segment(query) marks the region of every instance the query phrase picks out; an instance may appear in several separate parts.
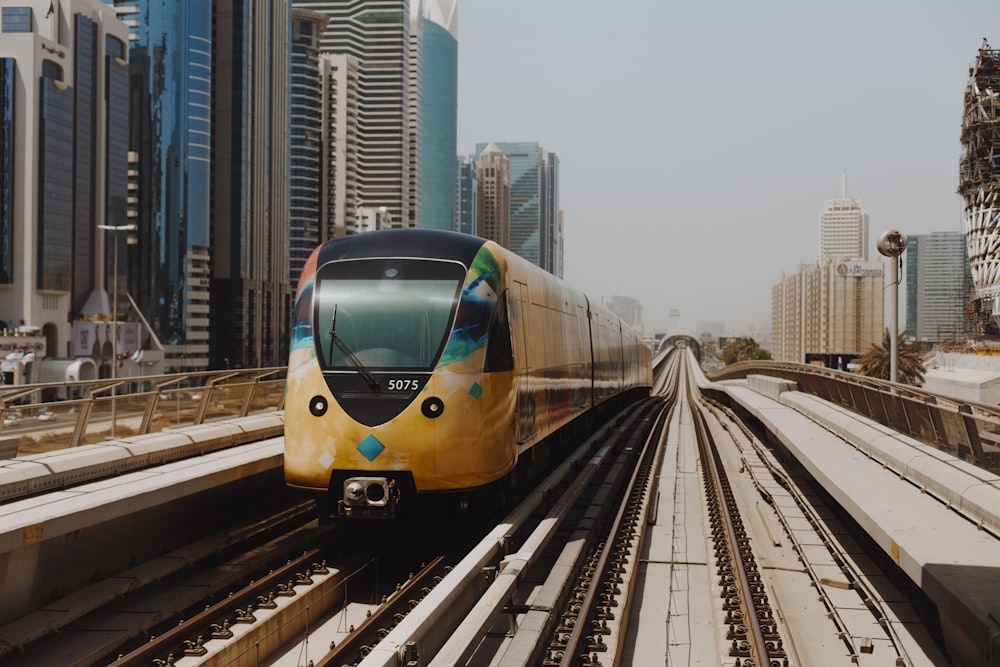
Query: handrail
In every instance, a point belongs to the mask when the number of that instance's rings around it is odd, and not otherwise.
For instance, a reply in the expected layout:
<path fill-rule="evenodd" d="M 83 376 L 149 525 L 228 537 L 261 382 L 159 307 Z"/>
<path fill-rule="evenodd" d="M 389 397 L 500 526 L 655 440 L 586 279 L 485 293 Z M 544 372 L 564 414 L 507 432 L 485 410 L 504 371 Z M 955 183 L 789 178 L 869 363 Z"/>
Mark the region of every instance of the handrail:
<path fill-rule="evenodd" d="M 238 399 L 238 408 L 230 407 L 226 415 L 245 416 L 256 409 L 279 410 L 283 408 L 286 367 L 248 368 L 152 375 L 129 378 L 112 378 L 19 385 L 0 385 L 0 435 L 21 437 L 21 445 L 40 437 L 44 442 L 31 445 L 47 449 L 84 444 L 88 437 L 100 439 L 99 430 L 107 424 L 107 416 L 102 409 L 113 405 L 112 419 L 118 420 L 119 405 L 131 406 L 133 411 L 122 418 L 133 421 L 132 431 L 144 434 L 157 430 L 157 418 L 172 425 L 180 423 L 182 398 L 185 393 L 191 394 L 185 401 L 185 423 L 201 424 L 210 419 L 209 410 L 214 404 L 225 411 L 225 403 Z M 7 419 L 12 415 L 52 419 L 52 415 L 75 414 L 76 418 L 72 428 L 63 420 L 58 424 L 29 422 L 29 429 L 21 418 Z M 52 400 L 54 395 L 67 396 L 63 399 Z M 198 401 L 192 412 L 190 405 L 192 400 Z M 136 429 L 135 417 L 141 417 Z M 172 408 L 173 416 L 164 414 Z M 171 405 L 164 400 L 172 397 Z"/>
<path fill-rule="evenodd" d="M 812 394 L 860 414 L 913 438 L 947 452 L 991 472 L 1000 472 L 1000 406 L 960 400 L 937 394 L 915 387 L 847 372 L 804 364 L 786 362 L 754 361 L 728 365 L 707 377 L 711 381 L 745 378 L 753 374 L 775 376 L 795 382 L 801 391 Z"/>

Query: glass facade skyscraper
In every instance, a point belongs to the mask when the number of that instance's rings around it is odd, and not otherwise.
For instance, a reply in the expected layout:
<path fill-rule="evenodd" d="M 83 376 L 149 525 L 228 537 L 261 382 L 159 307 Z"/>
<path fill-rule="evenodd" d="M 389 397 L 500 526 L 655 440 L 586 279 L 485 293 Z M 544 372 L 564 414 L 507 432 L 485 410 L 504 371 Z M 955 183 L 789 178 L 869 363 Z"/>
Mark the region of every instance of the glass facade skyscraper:
<path fill-rule="evenodd" d="M 137 153 L 138 244 L 133 245 L 128 278 L 129 289 L 174 362 L 174 368 L 207 368 L 209 335 L 207 273 L 210 246 L 212 63 L 212 0 L 190 0 L 180 3 L 164 3 L 157 0 L 116 0 L 116 4 L 138 7 L 130 50 L 131 115 L 132 125 L 130 144 Z"/>
<path fill-rule="evenodd" d="M 906 270 L 906 336 L 912 339 L 937 343 L 965 340 L 965 310 L 974 293 L 965 237 L 961 232 L 937 232 L 929 234 L 908 236 L 905 254 Z"/>
<path fill-rule="evenodd" d="M 452 228 L 460 232 L 473 235 L 478 235 L 477 204 L 477 173 L 475 158 L 463 156 L 456 159 L 455 204 L 455 220 Z"/>
<path fill-rule="evenodd" d="M 557 267 L 552 265 L 555 255 L 553 248 L 556 236 L 559 232 L 558 176 L 558 159 L 554 153 L 546 153 L 537 142 L 497 142 L 490 144 L 500 149 L 510 161 L 510 244 L 509 249 L 531 262 L 551 272 Z M 476 145 L 475 153 L 478 157 L 489 144 L 480 143 Z"/>
<path fill-rule="evenodd" d="M 330 18 L 321 38 L 321 51 L 325 54 L 342 54 L 352 57 L 358 63 L 357 134 L 357 152 L 356 175 L 349 177 L 357 183 L 358 206 L 376 209 L 385 205 L 395 226 L 415 226 L 420 219 L 419 208 L 419 173 L 420 167 L 419 142 L 414 142 L 413 132 L 421 127 L 419 104 L 411 107 L 411 98 L 418 97 L 422 82 L 410 80 L 420 75 L 420 67 L 411 68 L 411 2 L 407 0 L 360 0 L 348 3 L 325 0 L 294 0 L 294 6 L 322 12 Z"/>
<path fill-rule="evenodd" d="M 72 343 L 74 322 L 91 315 L 111 316 L 110 303 L 101 297 L 112 286 L 107 264 L 112 257 L 97 225 L 125 222 L 127 148 L 122 139 L 129 127 L 126 82 L 128 29 L 111 6 L 98 0 L 26 0 L 16 6 L 4 6 L 0 15 L 0 283 L 7 285 L 0 297 L 0 327 L 13 328 L 22 325 L 38 329 L 45 340 L 40 356 L 68 355 Z M 101 374 L 110 372 L 111 357 L 97 359 Z"/>
<path fill-rule="evenodd" d="M 290 182 L 290 232 L 289 236 L 290 274 L 293 289 L 304 265 L 312 251 L 321 241 L 323 169 L 323 98 L 319 54 L 319 37 L 328 20 L 323 13 L 297 8 L 293 10 L 292 47 Z"/>
<path fill-rule="evenodd" d="M 457 0 L 428 0 L 426 16 L 423 26 L 422 97 L 422 186 L 420 226 L 438 229 L 451 229 L 455 215 L 454 171 L 457 148 L 457 87 L 458 65 L 457 20 Z"/>
<path fill-rule="evenodd" d="M 289 106 L 292 7 L 286 0 L 214 0 L 213 32 L 214 68 L 213 198 L 212 202 L 211 327 L 210 365 L 214 368 L 280 366 L 286 362 L 291 314 L 291 297 L 289 267 L 289 159 L 290 133 Z"/>

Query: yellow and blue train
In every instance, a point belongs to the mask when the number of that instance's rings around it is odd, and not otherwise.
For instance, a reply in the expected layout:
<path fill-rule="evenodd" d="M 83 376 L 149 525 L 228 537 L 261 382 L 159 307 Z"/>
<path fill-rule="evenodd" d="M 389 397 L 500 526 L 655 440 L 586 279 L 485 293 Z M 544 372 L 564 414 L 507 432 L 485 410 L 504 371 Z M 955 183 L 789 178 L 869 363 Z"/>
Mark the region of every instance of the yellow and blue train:
<path fill-rule="evenodd" d="M 517 478 L 528 476 L 547 437 L 594 408 L 648 393 L 652 382 L 651 353 L 638 334 L 605 309 L 545 271 L 489 240 L 457 233 L 425 229 L 401 229 L 368 232 L 331 241 L 315 249 L 303 270 L 296 295 L 285 404 L 284 476 L 290 486 L 317 492 L 322 517 L 389 518 L 411 498 L 445 493 L 465 504 L 472 498 L 508 494 Z"/>

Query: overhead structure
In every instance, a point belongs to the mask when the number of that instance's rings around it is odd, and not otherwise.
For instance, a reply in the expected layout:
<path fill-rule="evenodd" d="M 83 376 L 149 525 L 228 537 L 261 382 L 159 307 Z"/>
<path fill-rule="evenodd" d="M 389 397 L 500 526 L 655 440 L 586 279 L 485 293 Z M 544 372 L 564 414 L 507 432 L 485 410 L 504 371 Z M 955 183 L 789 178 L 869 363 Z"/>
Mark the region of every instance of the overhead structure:
<path fill-rule="evenodd" d="M 970 68 L 970 76 L 965 92 L 961 138 L 962 148 L 958 192 L 963 197 L 966 239 L 972 276 L 982 310 L 1000 324 L 1000 50 L 992 49 L 984 38 L 976 61 Z"/>

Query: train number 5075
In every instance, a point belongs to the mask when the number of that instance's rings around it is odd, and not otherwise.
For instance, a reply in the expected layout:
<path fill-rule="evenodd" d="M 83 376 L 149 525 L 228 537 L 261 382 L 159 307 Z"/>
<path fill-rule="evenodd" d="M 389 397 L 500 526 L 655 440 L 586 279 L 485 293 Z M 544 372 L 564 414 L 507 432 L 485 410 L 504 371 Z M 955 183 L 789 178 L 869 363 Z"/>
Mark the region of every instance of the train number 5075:
<path fill-rule="evenodd" d="M 388 391 L 416 391 L 419 387 L 419 383 L 417 379 L 388 379 Z"/>

